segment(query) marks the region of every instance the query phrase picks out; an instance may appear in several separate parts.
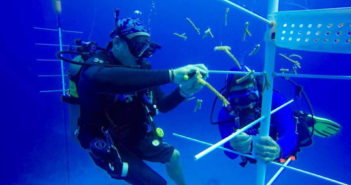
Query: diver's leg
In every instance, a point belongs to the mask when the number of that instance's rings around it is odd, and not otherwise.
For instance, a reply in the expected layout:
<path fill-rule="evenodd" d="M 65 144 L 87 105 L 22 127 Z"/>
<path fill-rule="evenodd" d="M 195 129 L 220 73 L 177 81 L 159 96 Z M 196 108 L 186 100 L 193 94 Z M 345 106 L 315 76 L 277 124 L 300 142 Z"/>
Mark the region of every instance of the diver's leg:
<path fill-rule="evenodd" d="M 132 157 L 131 159 L 129 155 L 129 159 L 127 161 L 129 165 L 129 169 L 127 175 L 127 176 L 124 180 L 131 184 L 136 185 L 167 185 L 167 182 L 158 174 L 143 162 L 141 159 Z"/>
<path fill-rule="evenodd" d="M 97 166 L 101 167 L 103 169 L 108 172 L 111 177 L 120 180 L 124 180 L 134 185 L 166 185 L 167 183 L 164 179 L 143 162 L 143 160 L 132 152 L 123 146 L 118 144 L 117 148 L 112 147 L 110 148 L 106 142 L 102 139 L 96 138 L 90 144 L 90 155 Z"/>
<path fill-rule="evenodd" d="M 167 183 L 165 179 L 164 179 L 156 172 L 143 162 L 143 160 L 133 152 L 126 148 L 126 147 L 119 145 L 119 150 L 121 157 L 123 161 L 128 163 L 129 167 L 127 175 L 124 179 L 126 181 L 131 184 L 136 185 L 167 185 Z"/>
<path fill-rule="evenodd" d="M 170 161 L 166 163 L 166 169 L 169 177 L 178 185 L 186 185 L 185 180 L 183 173 L 182 167 L 180 161 L 180 153 L 179 151 L 175 149 L 173 152 L 172 156 Z"/>

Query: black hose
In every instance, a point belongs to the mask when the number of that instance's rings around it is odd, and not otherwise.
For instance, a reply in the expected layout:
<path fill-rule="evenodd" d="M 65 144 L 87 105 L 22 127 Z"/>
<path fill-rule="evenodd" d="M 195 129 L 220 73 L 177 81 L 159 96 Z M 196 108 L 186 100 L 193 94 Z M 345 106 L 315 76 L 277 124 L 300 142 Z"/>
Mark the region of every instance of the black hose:
<path fill-rule="evenodd" d="M 141 68 L 141 66 L 139 65 L 122 65 L 108 64 L 90 63 L 83 63 L 75 61 L 72 60 L 64 57 L 62 55 L 66 54 L 75 55 L 89 55 L 92 53 L 86 52 L 68 51 L 60 51 L 57 53 L 57 57 L 62 60 L 68 63 L 78 65 L 92 66 L 96 65 L 100 65 L 106 67 L 116 67 L 133 68 Z"/>

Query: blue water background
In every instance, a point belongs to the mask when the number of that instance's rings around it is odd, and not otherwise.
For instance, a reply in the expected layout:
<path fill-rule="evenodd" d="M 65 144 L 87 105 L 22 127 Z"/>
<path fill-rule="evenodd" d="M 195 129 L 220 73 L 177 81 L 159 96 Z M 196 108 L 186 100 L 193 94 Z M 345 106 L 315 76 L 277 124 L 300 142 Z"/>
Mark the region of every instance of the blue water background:
<path fill-rule="evenodd" d="M 37 62 L 36 58 L 54 58 L 57 48 L 35 46 L 34 43 L 58 43 L 58 33 L 34 30 L 33 26 L 54 28 L 58 24 L 50 1 L 33 0 L 31 1 L 5 1 L 1 13 L 2 20 L 0 32 L 1 49 L 0 53 L 2 88 L 1 93 L 2 101 L 0 121 L 2 128 L 0 132 L 0 184 L 9 185 L 76 185 L 80 184 L 91 185 L 126 184 L 112 179 L 106 173 L 95 166 L 87 154 L 70 134 L 68 127 L 65 133 L 64 122 L 68 120 L 67 106 L 62 104 L 59 93 L 39 93 L 39 90 L 60 89 L 61 83 L 59 78 L 39 78 L 38 75 L 49 74 L 60 74 L 58 62 Z M 168 1 L 154 0 L 154 9 L 150 0 L 111 1 L 83 0 L 63 1 L 62 25 L 64 29 L 83 31 L 84 35 L 63 34 L 63 43 L 72 45 L 74 38 L 79 37 L 85 40 L 93 40 L 104 46 L 107 42 L 109 33 L 113 27 L 113 8 L 121 8 L 121 17 L 134 16 L 134 10 L 139 10 L 144 13 L 140 17 L 147 26 L 150 18 L 152 39 L 161 44 L 162 48 L 150 60 L 154 68 L 162 69 L 179 67 L 187 64 L 204 63 L 211 70 L 227 70 L 234 65 L 233 61 L 222 52 L 214 52 L 213 47 L 219 45 L 229 45 L 239 60 L 257 71 L 261 71 L 263 66 L 264 46 L 263 37 L 265 29 L 264 24 L 232 8 L 228 15 L 228 26 L 224 27 L 224 12 L 228 6 L 216 0 L 188 0 Z M 202 110 L 194 113 L 195 101 L 185 102 L 169 113 L 160 115 L 156 118 L 157 124 L 165 130 L 165 140 L 181 151 L 183 168 L 188 184 L 199 185 L 230 185 L 255 184 L 255 165 L 249 165 L 242 169 L 238 164 L 241 160 L 231 160 L 225 157 L 222 151 L 215 151 L 199 161 L 194 161 L 194 155 L 207 147 L 172 136 L 174 132 L 213 143 L 220 139 L 217 128 L 209 123 L 210 108 L 215 95 L 205 88 L 196 96 L 204 100 Z M 314 137 L 314 145 L 305 149 L 298 155 L 298 160 L 292 166 L 307 170 L 351 184 L 351 160 L 349 156 L 351 149 L 350 123 L 351 81 L 338 80 L 298 79 L 311 99 L 316 115 L 329 118 L 341 124 L 343 128 L 340 134 L 329 139 Z M 316 74 L 351 75 L 351 55 L 306 52 L 278 49 L 277 52 L 289 54 L 295 53 L 303 56 L 301 73 Z M 281 10 L 309 9 L 351 6 L 351 2 L 340 0 L 294 0 L 286 1 L 282 0 L 280 6 Z M 277 185 L 305 184 L 310 185 L 333 184 L 308 176 L 286 170 L 277 181 Z M 241 0 L 236 2 L 261 15 L 266 16 L 267 2 L 259 0 Z M 185 19 L 188 16 L 203 31 L 210 26 L 215 37 L 202 39 Z M 274 86 L 288 98 L 294 97 L 294 88 L 283 80 L 277 80 Z M 218 89 L 224 86 L 225 75 L 211 74 L 208 82 Z M 244 42 L 241 41 L 245 21 L 250 21 L 250 29 L 253 35 Z M 277 56 L 276 70 L 291 66 L 289 62 Z M 260 52 L 252 57 L 246 56 L 258 42 L 262 45 Z M 168 180 L 164 167 L 159 164 L 149 164 Z M 173 35 L 174 32 L 185 33 L 189 40 L 185 41 Z M 277 168 L 269 165 L 267 180 L 274 174 Z M 167 84 L 163 89 L 169 93 L 175 86 Z M 297 102 L 294 107 L 306 108 L 303 102 Z M 68 131 L 68 145 L 67 149 L 65 143 L 65 135 Z"/>

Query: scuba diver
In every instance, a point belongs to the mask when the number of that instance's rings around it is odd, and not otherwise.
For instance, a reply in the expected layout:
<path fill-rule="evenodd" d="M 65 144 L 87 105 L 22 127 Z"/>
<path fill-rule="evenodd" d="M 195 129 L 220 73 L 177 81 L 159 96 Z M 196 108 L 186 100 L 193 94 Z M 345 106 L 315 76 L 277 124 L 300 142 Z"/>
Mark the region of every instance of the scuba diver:
<path fill-rule="evenodd" d="M 82 147 L 88 151 L 95 164 L 107 171 L 112 178 L 123 180 L 129 183 L 139 185 L 162 185 L 167 184 L 166 180 L 148 166 L 144 161 L 156 162 L 165 164 L 168 175 L 177 185 L 186 185 L 180 162 L 180 153 L 171 145 L 163 141 L 164 131 L 154 123 L 153 118 L 159 111 L 164 113 L 170 111 L 187 98 L 201 90 L 203 86 L 193 74 L 201 73 L 205 80 L 208 76 L 208 71 L 204 64 L 189 65 L 182 67 L 168 70 L 154 70 L 145 59 L 151 57 L 160 46 L 150 40 L 150 35 L 144 26 L 138 19 L 128 18 L 118 19 L 119 12 L 115 11 L 116 17 L 115 28 L 110 35 L 112 39 L 108 45 L 107 49 L 100 49 L 102 51 L 86 53 L 81 52 L 81 57 L 73 61 L 66 59 L 61 55 L 75 52 L 59 52 L 58 57 L 75 65 L 69 78 L 77 84 L 77 98 L 72 96 L 64 99 L 77 99 L 80 106 L 80 117 L 78 123 L 77 137 Z M 179 85 L 170 95 L 164 95 L 159 86 L 171 83 Z M 84 48 L 99 50 L 94 44 L 86 43 Z M 188 79 L 184 78 L 188 74 Z"/>
<path fill-rule="evenodd" d="M 255 138 L 258 133 L 259 125 L 253 127 L 235 137 L 229 142 L 225 143 L 223 147 L 243 153 L 251 153 L 258 159 L 268 162 L 276 160 L 283 162 L 290 157 L 296 158 L 296 154 L 301 148 L 312 144 L 312 135 L 314 135 L 325 138 L 332 136 L 338 133 L 341 128 L 339 124 L 327 119 L 318 117 L 313 115 L 313 109 L 310 115 L 301 111 L 293 111 L 290 107 L 286 107 L 271 116 L 270 136 Z M 237 130 L 247 125 L 261 116 L 261 97 L 264 87 L 264 79 L 259 77 L 254 77 L 253 73 L 248 73 L 245 77 L 233 74 L 227 75 L 226 83 L 223 95 L 228 98 L 231 106 L 222 107 L 218 114 L 218 122 L 212 122 L 213 112 L 216 101 L 214 103 L 211 118 L 211 122 L 218 125 L 221 137 L 225 138 Z M 273 91 L 272 110 L 287 102 L 280 93 Z M 298 87 L 299 94 L 303 94 L 309 104 L 308 98 L 304 92 L 302 87 L 297 84 L 294 81 L 288 80 Z M 243 157 L 240 166 L 245 166 L 248 162 L 255 163 L 255 160 Z M 241 70 L 235 66 L 231 71 L 241 71 L 252 72 L 247 66 L 243 66 Z M 237 158 L 236 154 L 225 152 L 228 157 L 232 159 Z"/>

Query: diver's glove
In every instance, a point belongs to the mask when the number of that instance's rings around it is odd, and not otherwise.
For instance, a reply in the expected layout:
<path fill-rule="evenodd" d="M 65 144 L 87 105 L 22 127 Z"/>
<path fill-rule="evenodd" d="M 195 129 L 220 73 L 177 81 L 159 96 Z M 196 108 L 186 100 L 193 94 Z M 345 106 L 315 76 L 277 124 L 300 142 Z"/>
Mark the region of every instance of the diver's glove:
<path fill-rule="evenodd" d="M 208 71 L 207 67 L 203 64 L 196 64 L 194 65 L 189 65 L 172 70 L 170 70 L 170 73 L 172 82 L 177 83 L 175 84 L 180 84 L 193 78 L 194 77 L 196 77 L 196 73 L 199 71 L 203 78 L 204 79 L 208 78 Z M 186 79 L 185 76 L 188 76 L 189 78 L 190 79 Z"/>
<path fill-rule="evenodd" d="M 196 93 L 200 91 L 203 87 L 204 85 L 200 83 L 199 82 L 197 78 L 193 77 L 179 84 L 180 92 L 181 96 L 183 96 L 185 98 L 192 96 Z"/>
<path fill-rule="evenodd" d="M 252 148 L 252 136 L 249 135 L 244 132 L 240 134 L 232 139 L 230 142 L 231 147 L 235 150 L 241 153 L 250 153 Z"/>
<path fill-rule="evenodd" d="M 278 145 L 276 141 L 275 141 L 269 136 L 258 136 L 253 145 L 253 151 L 256 158 L 265 162 L 271 162 L 276 159 L 280 157 L 281 150 L 279 145 Z"/>

